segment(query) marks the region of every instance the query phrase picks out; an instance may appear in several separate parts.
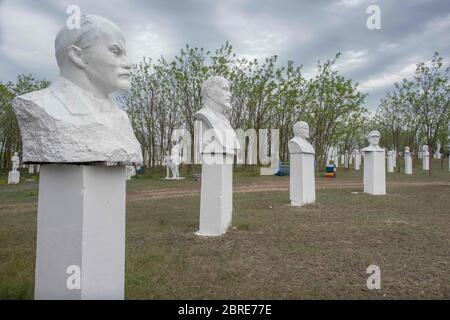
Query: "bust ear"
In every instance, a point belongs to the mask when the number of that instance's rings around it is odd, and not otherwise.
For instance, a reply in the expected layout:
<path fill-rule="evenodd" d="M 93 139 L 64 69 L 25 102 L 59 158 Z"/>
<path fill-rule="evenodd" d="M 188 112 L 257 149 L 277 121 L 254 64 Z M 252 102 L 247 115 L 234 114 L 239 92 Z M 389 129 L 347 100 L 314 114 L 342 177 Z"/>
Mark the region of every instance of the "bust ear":
<path fill-rule="evenodd" d="M 70 45 L 68 49 L 68 54 L 69 58 L 74 64 L 83 69 L 84 68 L 86 64 L 83 59 L 82 53 L 82 49 L 79 47 L 75 45 Z"/>

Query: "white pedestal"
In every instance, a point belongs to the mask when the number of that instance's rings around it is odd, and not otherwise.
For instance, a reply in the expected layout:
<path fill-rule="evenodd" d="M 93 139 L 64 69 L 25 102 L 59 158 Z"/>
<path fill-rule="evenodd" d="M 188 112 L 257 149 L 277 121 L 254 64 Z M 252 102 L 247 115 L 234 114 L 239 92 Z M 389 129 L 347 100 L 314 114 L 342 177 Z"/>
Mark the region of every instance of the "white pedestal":
<path fill-rule="evenodd" d="M 388 155 L 387 158 L 387 172 L 389 173 L 393 173 L 394 171 L 394 161 L 393 156 Z"/>
<path fill-rule="evenodd" d="M 36 269 L 35 278 L 35 299 L 124 299 L 125 228 L 125 204 L 126 172 L 125 167 L 114 166 L 60 165 L 43 165 L 40 174 L 38 208 Z M 74 266 L 81 271 L 81 288 L 69 288 L 67 284 L 69 278 L 75 275 L 66 273 L 69 266 Z"/>
<path fill-rule="evenodd" d="M 361 154 L 357 154 L 356 156 L 355 154 L 354 169 L 356 170 L 360 170 L 361 160 Z"/>
<path fill-rule="evenodd" d="M 374 195 L 382 195 L 386 194 L 386 189 L 385 166 L 385 151 L 365 151 L 364 154 L 364 192 Z"/>
<path fill-rule="evenodd" d="M 412 174 L 412 160 L 411 156 L 406 156 L 404 157 L 405 165 L 405 174 Z"/>
<path fill-rule="evenodd" d="M 20 172 L 18 171 L 10 171 L 8 175 L 8 184 L 19 184 L 20 182 Z"/>
<path fill-rule="evenodd" d="M 261 167 L 260 170 L 260 175 L 264 176 L 268 176 L 276 174 L 275 173 L 275 167 Z"/>
<path fill-rule="evenodd" d="M 315 202 L 315 187 L 314 164 L 314 154 L 290 154 L 290 198 L 292 206 L 300 206 Z"/>
<path fill-rule="evenodd" d="M 202 154 L 202 160 L 201 195 L 200 214 L 199 231 L 195 234 L 203 236 L 218 236 L 225 233 L 232 223 L 233 193 L 232 187 L 233 167 L 233 155 L 219 155 Z M 221 164 L 210 164 L 212 157 L 219 157 L 223 159 Z"/>
<path fill-rule="evenodd" d="M 32 165 L 29 165 L 28 168 L 28 173 L 30 174 L 34 174 L 34 170 L 35 168 L 34 167 L 36 166 Z"/>
<path fill-rule="evenodd" d="M 428 171 L 429 169 L 429 159 L 430 161 L 429 155 L 423 154 L 422 159 L 422 166 L 423 170 Z"/>

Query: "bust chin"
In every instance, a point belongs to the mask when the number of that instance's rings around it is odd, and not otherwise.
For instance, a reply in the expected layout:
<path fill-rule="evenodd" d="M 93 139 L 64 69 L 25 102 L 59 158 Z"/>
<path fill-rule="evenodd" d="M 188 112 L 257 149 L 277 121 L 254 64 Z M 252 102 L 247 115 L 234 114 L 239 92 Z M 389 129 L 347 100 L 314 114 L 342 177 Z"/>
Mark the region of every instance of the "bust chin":
<path fill-rule="evenodd" d="M 312 145 L 303 137 L 299 136 L 296 136 L 288 142 L 288 147 L 290 155 L 291 154 L 301 153 L 308 154 L 315 154 L 315 151 Z"/>
<path fill-rule="evenodd" d="M 134 134 L 127 114 L 123 111 L 110 99 L 101 99 L 64 78 L 60 76 L 50 87 L 17 97 L 12 103 L 18 120 L 23 142 L 23 163 L 73 163 L 114 162 L 124 164 L 141 164 L 143 160 L 140 145 Z"/>

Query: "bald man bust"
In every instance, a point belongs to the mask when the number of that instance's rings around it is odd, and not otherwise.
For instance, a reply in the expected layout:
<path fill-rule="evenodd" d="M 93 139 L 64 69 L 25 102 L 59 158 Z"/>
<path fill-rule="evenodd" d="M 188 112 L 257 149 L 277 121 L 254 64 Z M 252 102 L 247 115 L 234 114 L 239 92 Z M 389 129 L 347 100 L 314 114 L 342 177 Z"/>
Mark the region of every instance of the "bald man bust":
<path fill-rule="evenodd" d="M 23 163 L 76 163 L 109 162 L 125 164 L 141 164 L 143 160 L 140 145 L 134 134 L 127 114 L 117 106 L 110 96 L 114 91 L 128 90 L 130 86 L 129 78 L 131 66 L 126 57 L 125 39 L 120 30 L 114 23 L 102 17 L 93 15 L 82 15 L 80 29 L 68 29 L 65 25 L 58 33 L 55 42 L 55 55 L 61 74 L 48 88 L 23 95 L 14 99 L 13 106 L 18 120 L 23 142 Z"/>
<path fill-rule="evenodd" d="M 309 125 L 303 121 L 299 121 L 294 125 L 293 130 L 294 134 L 294 138 L 289 141 L 288 144 L 289 151 L 292 155 L 292 153 L 300 153 L 315 154 L 314 147 L 306 140 L 309 139 Z"/>

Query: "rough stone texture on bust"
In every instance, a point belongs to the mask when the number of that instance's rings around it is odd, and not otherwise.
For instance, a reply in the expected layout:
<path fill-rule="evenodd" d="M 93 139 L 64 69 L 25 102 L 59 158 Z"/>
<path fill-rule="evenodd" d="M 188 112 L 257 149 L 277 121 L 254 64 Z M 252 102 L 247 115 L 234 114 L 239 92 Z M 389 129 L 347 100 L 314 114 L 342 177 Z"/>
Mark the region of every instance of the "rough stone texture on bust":
<path fill-rule="evenodd" d="M 60 77 L 48 88 L 17 97 L 12 103 L 18 120 L 23 142 L 23 163 L 77 163 L 100 162 L 116 162 L 124 164 L 139 164 L 143 162 L 140 145 L 134 134 L 127 114 L 116 106 L 112 100 L 102 101 L 64 78 Z"/>
<path fill-rule="evenodd" d="M 134 134 L 128 116 L 113 101 L 110 96 L 113 92 L 127 90 L 131 87 L 129 79 L 131 66 L 126 57 L 126 40 L 117 25 L 107 19 L 96 15 L 81 15 L 79 29 L 69 29 L 65 24 L 58 33 L 55 40 L 56 59 L 60 70 L 60 77 L 48 88 L 17 97 L 12 103 L 18 120 L 23 142 L 23 163 L 80 163 L 101 162 L 125 164 L 139 164 L 143 161 L 140 146 Z"/>

